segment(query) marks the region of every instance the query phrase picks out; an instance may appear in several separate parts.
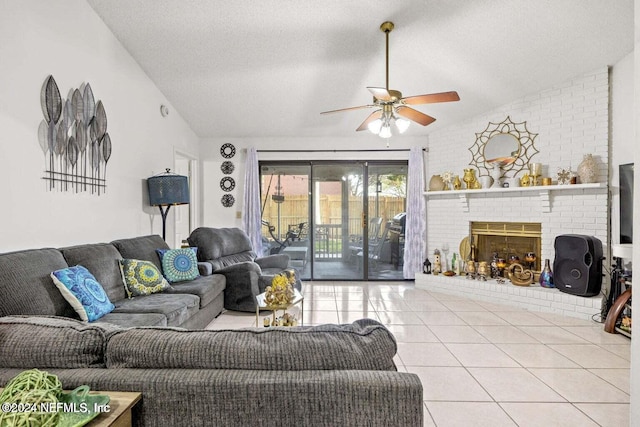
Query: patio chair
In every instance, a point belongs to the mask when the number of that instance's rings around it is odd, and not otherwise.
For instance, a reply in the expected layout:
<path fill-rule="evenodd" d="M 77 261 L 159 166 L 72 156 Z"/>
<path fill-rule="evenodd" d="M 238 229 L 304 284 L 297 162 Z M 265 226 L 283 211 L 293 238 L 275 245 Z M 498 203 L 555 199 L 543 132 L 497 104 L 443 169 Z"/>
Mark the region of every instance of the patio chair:
<path fill-rule="evenodd" d="M 383 219 L 380 217 L 375 217 L 370 220 L 369 224 L 368 233 L 369 238 L 368 241 L 370 246 L 374 245 L 378 242 L 380 237 L 379 235 L 382 222 Z M 356 257 L 358 253 L 362 251 L 364 242 L 362 236 L 354 236 L 349 246 L 350 252 L 350 259 Z"/>
<path fill-rule="evenodd" d="M 388 233 L 391 225 L 391 221 L 388 221 L 385 225 L 382 233 L 379 238 L 374 241 L 369 243 L 368 248 L 368 254 L 369 264 L 370 268 L 377 269 L 380 261 L 382 250 L 387 240 Z M 362 272 L 363 264 L 364 251 L 360 250 L 356 255 L 358 264 L 358 270 Z"/>

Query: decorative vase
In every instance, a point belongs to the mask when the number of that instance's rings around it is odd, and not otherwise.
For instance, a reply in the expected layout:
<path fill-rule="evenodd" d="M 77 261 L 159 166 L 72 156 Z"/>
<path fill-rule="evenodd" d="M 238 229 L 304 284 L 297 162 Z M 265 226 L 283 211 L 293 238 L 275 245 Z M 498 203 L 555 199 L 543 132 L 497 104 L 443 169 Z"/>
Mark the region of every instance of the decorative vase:
<path fill-rule="evenodd" d="M 577 170 L 579 178 L 581 183 L 596 183 L 598 176 L 598 166 L 595 160 L 591 154 L 587 154 L 583 156 L 583 160 L 578 166 Z"/>
<path fill-rule="evenodd" d="M 547 288 L 551 288 L 555 287 L 553 283 L 553 274 L 550 267 L 550 261 L 549 259 L 545 259 L 545 265 L 541 273 L 540 272 L 540 277 L 539 282 L 541 286 Z"/>
<path fill-rule="evenodd" d="M 439 175 L 433 175 L 430 180 L 429 183 L 429 191 L 441 191 L 445 189 L 445 184 L 441 176 Z"/>
<path fill-rule="evenodd" d="M 458 175 L 455 175 L 454 179 L 453 180 L 453 189 L 456 190 L 460 190 L 461 188 L 461 183 L 460 179 Z"/>
<path fill-rule="evenodd" d="M 464 181 L 467 187 L 467 189 L 473 189 L 475 184 L 477 181 L 475 174 L 475 169 L 474 169 L 468 168 L 470 169 L 464 169 L 463 181 Z"/>
<path fill-rule="evenodd" d="M 482 175 L 484 176 L 480 176 L 478 179 L 483 189 L 484 188 L 490 188 L 493 182 L 493 178 L 492 177 L 487 175 Z"/>
<path fill-rule="evenodd" d="M 500 179 L 502 174 L 502 170 L 500 165 L 498 163 L 494 163 L 491 172 L 491 176 L 493 180 L 493 183 L 492 188 L 498 188 L 502 187 Z"/>

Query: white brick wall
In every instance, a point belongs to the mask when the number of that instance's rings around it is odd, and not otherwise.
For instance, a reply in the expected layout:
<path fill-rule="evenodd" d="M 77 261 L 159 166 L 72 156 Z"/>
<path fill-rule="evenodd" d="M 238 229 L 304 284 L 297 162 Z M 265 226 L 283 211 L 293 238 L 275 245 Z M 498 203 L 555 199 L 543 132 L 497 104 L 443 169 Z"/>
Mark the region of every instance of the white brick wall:
<path fill-rule="evenodd" d="M 426 179 L 448 170 L 461 175 L 473 157 L 468 150 L 475 142 L 475 134 L 484 130 L 489 122 L 501 122 L 509 115 L 514 122 L 526 121 L 529 132 L 536 133 L 535 146 L 539 151 L 531 160 L 543 164 L 543 176 L 551 176 L 555 179 L 558 168 L 571 168 L 575 170 L 585 154 L 592 153 L 600 165 L 599 182 L 607 183 L 609 126 L 609 72 L 607 68 L 583 75 L 544 91 L 529 96 L 430 135 Z M 597 189 L 576 189 L 554 192 L 550 194 L 551 212 L 544 213 L 540 207 L 541 199 L 535 192 L 498 193 L 499 195 L 475 194 L 469 198 L 469 212 L 464 212 L 460 199 L 453 197 L 428 197 L 427 202 L 427 252 L 431 259 L 434 250 L 447 242 L 450 248 L 449 259 L 453 252 L 458 252 L 459 243 L 468 233 L 468 221 L 511 221 L 540 222 L 542 226 L 542 258 L 554 259 L 553 242 L 558 234 L 583 234 L 597 236 L 605 245 L 608 241 L 609 208 L 607 187 Z"/>

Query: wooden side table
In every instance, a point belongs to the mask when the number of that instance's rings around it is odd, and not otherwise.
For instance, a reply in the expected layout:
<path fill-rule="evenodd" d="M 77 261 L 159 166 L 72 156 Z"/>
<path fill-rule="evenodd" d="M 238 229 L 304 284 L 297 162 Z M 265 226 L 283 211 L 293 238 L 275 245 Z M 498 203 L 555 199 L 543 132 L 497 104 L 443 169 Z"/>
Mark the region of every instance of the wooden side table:
<path fill-rule="evenodd" d="M 91 391 L 90 394 L 107 394 L 110 398 L 109 406 L 111 411 L 102 413 L 99 415 L 88 424 L 91 427 L 130 427 L 132 424 L 132 418 L 131 411 L 134 405 L 140 401 L 141 397 L 141 393 L 137 392 L 103 391 Z"/>
<path fill-rule="evenodd" d="M 141 400 L 141 393 L 137 392 L 103 391 L 92 391 L 88 394 L 101 395 L 108 395 L 110 399 L 109 404 L 109 412 L 102 412 L 89 422 L 88 426 L 93 427 L 131 427 L 132 423 L 131 409 Z M 0 387 L 0 393 L 4 390 Z"/>

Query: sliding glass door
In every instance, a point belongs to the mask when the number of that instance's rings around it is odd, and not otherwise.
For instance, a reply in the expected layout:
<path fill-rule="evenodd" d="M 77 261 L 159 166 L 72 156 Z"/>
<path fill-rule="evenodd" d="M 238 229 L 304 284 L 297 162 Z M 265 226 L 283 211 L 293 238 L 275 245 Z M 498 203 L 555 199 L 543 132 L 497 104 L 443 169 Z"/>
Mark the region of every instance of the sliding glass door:
<path fill-rule="evenodd" d="M 310 280 L 397 280 L 402 278 L 403 228 L 403 214 L 406 204 L 406 162 L 260 162 L 261 169 L 263 236 L 271 252 L 289 254 L 291 265 L 300 271 L 303 279 Z"/>
<path fill-rule="evenodd" d="M 320 280 L 361 280 L 365 279 L 363 263 L 366 259 L 366 250 L 361 239 L 363 228 L 363 213 L 365 164 L 360 162 L 314 164 L 312 168 L 313 194 L 314 249 L 313 266 L 313 278 Z"/>

